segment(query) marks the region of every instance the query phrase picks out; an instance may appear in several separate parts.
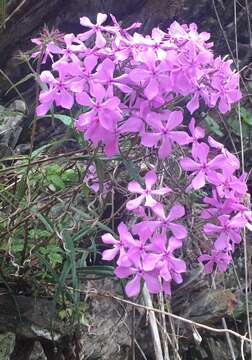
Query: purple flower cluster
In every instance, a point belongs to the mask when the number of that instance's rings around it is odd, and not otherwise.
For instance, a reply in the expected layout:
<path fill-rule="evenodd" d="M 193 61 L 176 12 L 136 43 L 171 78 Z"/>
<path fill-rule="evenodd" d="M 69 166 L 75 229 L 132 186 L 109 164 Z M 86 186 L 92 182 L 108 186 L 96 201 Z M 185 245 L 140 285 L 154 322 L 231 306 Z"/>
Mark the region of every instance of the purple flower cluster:
<path fill-rule="evenodd" d="M 48 87 L 40 93 L 40 104 L 37 108 L 37 114 L 41 116 L 46 114 L 54 103 L 66 109 L 71 109 L 75 102 L 80 105 L 86 107 L 86 111 L 80 115 L 75 124 L 78 129 L 83 132 L 86 140 L 90 140 L 95 147 L 98 143 L 104 144 L 106 153 L 109 157 L 118 152 L 118 140 L 125 133 L 136 132 L 140 134 L 142 144 L 147 147 L 157 147 L 160 159 L 164 159 L 170 154 L 173 144 L 185 145 L 190 142 L 189 136 L 180 129 L 183 122 L 183 113 L 179 110 L 168 110 L 179 97 L 185 97 L 187 101 L 187 109 L 192 113 L 199 108 L 200 98 L 210 107 L 218 106 L 219 110 L 224 113 L 230 110 L 231 104 L 240 99 L 241 95 L 238 87 L 239 77 L 231 68 L 231 61 L 214 57 L 211 50 L 212 44 L 208 42 L 210 35 L 206 33 L 198 33 L 196 24 L 180 25 L 174 21 L 165 33 L 157 28 L 153 29 L 152 34 L 144 36 L 135 31 L 141 24 L 133 24 L 129 29 L 122 29 L 112 15 L 113 26 L 103 26 L 108 15 L 98 13 L 96 25 L 84 16 L 79 22 L 90 30 L 78 35 L 68 34 L 64 36 L 64 46 L 60 47 L 51 41 L 47 46 L 46 53 L 53 61 L 52 68 L 54 75 L 49 71 L 43 71 L 39 79 Z"/>
<path fill-rule="evenodd" d="M 202 189 L 206 184 L 208 189 L 212 189 L 212 197 L 204 197 L 203 201 L 206 207 L 202 211 L 201 216 L 206 222 L 202 230 L 207 237 L 212 241 L 211 255 L 205 254 L 199 256 L 198 260 L 205 264 L 205 272 L 212 272 L 215 264 L 220 271 L 225 272 L 232 258 L 231 255 L 235 250 L 235 246 L 242 241 L 241 230 L 246 227 L 251 230 L 252 213 L 244 203 L 244 200 L 247 192 L 246 173 L 236 177 L 236 172 L 240 169 L 240 164 L 238 158 L 227 150 L 224 145 L 218 142 L 209 136 L 208 143 L 196 141 L 190 150 L 191 157 L 186 156 L 181 159 L 180 164 L 183 170 L 190 173 L 188 177 L 189 183 L 186 191 Z M 198 132 L 203 133 L 203 129 L 198 128 Z"/>
<path fill-rule="evenodd" d="M 150 35 L 144 36 L 135 31 L 141 26 L 137 22 L 125 30 L 111 14 L 112 25 L 104 25 L 108 15 L 98 13 L 96 25 L 86 17 L 82 17 L 80 23 L 89 30 L 78 35 L 68 34 L 64 36 L 64 47 L 50 42 L 46 49 L 46 54 L 52 61 L 52 71 L 42 71 L 40 78 L 45 87 L 40 94 L 37 115 L 44 116 L 54 104 L 69 110 L 76 104 L 82 107 L 82 112 L 74 124 L 94 146 L 103 145 L 106 155 L 110 157 L 119 152 L 119 142 L 128 134 L 138 134 L 140 144 L 157 152 L 159 159 L 164 160 L 170 156 L 174 148 L 183 148 L 183 155 L 180 160 L 180 165 L 187 175 L 186 192 L 197 191 L 205 187 L 213 196 L 203 198 L 204 208 L 201 214 L 201 219 L 204 224 L 201 230 L 213 245 L 208 249 L 210 254 L 202 254 L 198 259 L 203 263 L 207 273 L 212 272 L 215 264 L 220 271 L 226 270 L 236 246 L 241 242 L 241 230 L 246 227 L 251 230 L 252 213 L 243 202 L 247 191 L 246 174 L 239 175 L 240 165 L 239 160 L 220 143 L 211 137 L 205 138 L 205 130 L 197 125 L 195 118 L 191 119 L 187 132 L 183 123 L 184 113 L 177 105 L 179 100 L 183 100 L 189 113 L 193 114 L 199 107 L 201 101 L 210 108 L 217 107 L 223 114 L 231 109 L 231 105 L 241 98 L 238 73 L 231 69 L 232 61 L 213 56 L 209 33 L 198 33 L 196 24 L 181 25 L 174 21 L 165 33 L 156 27 Z M 139 295 L 142 278 L 151 293 L 157 293 L 162 290 L 167 294 L 171 294 L 171 282 L 182 283 L 181 274 L 186 271 L 185 262 L 177 257 L 187 235 L 187 229 L 181 222 L 185 217 L 185 208 L 177 202 L 167 201 L 172 190 L 169 186 L 156 186 L 161 180 L 153 169 L 146 173 L 143 184 L 133 181 L 128 184 L 128 191 L 138 196 L 128 201 L 126 206 L 136 220 L 130 230 L 123 222 L 118 226 L 119 240 L 108 233 L 102 236 L 103 243 L 113 246 L 103 252 L 103 259 L 109 261 L 116 259 L 115 275 L 120 278 L 131 278 L 126 287 L 127 296 Z M 98 191 L 98 181 L 93 189 Z M 94 168 L 91 177 L 96 175 Z"/>
<path fill-rule="evenodd" d="M 184 261 L 176 257 L 172 252 L 182 247 L 182 239 L 186 238 L 187 234 L 186 228 L 181 224 L 177 223 L 177 220 L 183 218 L 185 214 L 184 207 L 177 203 L 172 206 L 167 216 L 162 205 L 155 199 L 171 191 L 167 186 L 156 190 L 151 189 L 157 181 L 157 177 L 155 172 L 151 169 L 145 176 L 146 189 L 142 189 L 140 185 L 134 181 L 130 182 L 128 189 L 134 193 L 140 193 L 140 196 L 134 200 L 127 201 L 127 209 L 133 210 L 138 209 L 138 213 L 143 215 L 143 220 L 132 226 L 132 234 L 128 229 L 126 225 L 122 223 L 118 226 L 119 240 L 116 240 L 112 235 L 108 233 L 102 236 L 103 243 L 113 245 L 112 249 L 104 250 L 102 259 L 110 261 L 117 256 L 117 266 L 114 273 L 120 278 L 126 278 L 133 276 L 126 286 L 125 290 L 129 297 L 138 295 L 140 291 L 141 279 L 144 279 L 150 293 L 157 293 L 163 290 L 166 294 L 171 294 L 171 281 L 173 280 L 177 283 L 182 283 L 182 278 L 181 273 L 186 272 L 186 265 Z M 144 207 L 138 208 L 144 200 Z M 145 210 L 148 209 L 149 214 L 146 216 Z"/>

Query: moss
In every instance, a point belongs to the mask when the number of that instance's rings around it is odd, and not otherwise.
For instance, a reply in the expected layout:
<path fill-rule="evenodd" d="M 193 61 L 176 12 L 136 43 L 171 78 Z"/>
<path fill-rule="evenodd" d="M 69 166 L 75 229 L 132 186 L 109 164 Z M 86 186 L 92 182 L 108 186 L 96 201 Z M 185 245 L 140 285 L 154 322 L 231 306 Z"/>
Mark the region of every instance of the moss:
<path fill-rule="evenodd" d="M 14 348 L 15 342 L 15 335 L 12 333 L 7 333 L 3 334 L 0 334 L 0 360 L 9 360 L 10 355 L 12 352 Z"/>

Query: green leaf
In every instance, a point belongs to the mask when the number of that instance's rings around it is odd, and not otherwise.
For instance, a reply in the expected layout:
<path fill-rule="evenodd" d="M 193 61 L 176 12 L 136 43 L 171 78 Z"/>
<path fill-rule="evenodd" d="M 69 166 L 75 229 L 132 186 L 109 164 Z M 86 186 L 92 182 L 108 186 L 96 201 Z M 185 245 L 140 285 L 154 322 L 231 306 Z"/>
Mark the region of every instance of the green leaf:
<path fill-rule="evenodd" d="M 47 118 L 56 119 L 60 121 L 65 125 L 68 127 L 74 128 L 73 127 L 73 118 L 69 116 L 61 114 L 53 114 L 51 115 L 47 115 L 39 117 L 37 118 L 40 119 Z"/>
<path fill-rule="evenodd" d="M 95 158 L 96 172 L 98 176 L 99 182 L 99 188 L 100 192 L 103 192 L 104 182 L 106 166 L 106 163 L 103 161 L 97 158 L 96 160 Z"/>
<path fill-rule="evenodd" d="M 238 120 L 235 118 L 231 118 L 229 121 L 229 125 L 232 131 L 236 136 L 240 137 L 240 126 Z M 242 123 L 242 131 L 244 139 L 249 137 L 250 128 L 246 123 Z"/>
<path fill-rule="evenodd" d="M 205 117 L 205 121 L 207 125 L 208 130 L 213 133 L 220 137 L 224 136 L 223 132 L 221 130 L 220 126 L 213 118 L 208 115 Z"/>
<path fill-rule="evenodd" d="M 76 254 L 73 240 L 69 232 L 65 230 L 62 234 L 63 234 L 63 238 L 65 246 L 65 248 L 69 251 L 68 255 L 70 259 L 71 266 L 72 284 L 72 285 L 74 289 L 78 289 L 79 280 L 78 279 L 76 265 Z M 76 305 L 79 301 L 80 295 L 78 292 L 75 292 L 74 295 L 74 301 Z"/>
<path fill-rule="evenodd" d="M 49 165 L 46 169 L 46 174 L 49 175 L 56 175 L 54 174 L 58 175 L 61 174 L 62 170 L 62 168 L 57 164 L 53 164 Z"/>
<path fill-rule="evenodd" d="M 49 182 L 55 186 L 55 187 L 59 189 L 63 189 L 65 188 L 65 184 L 64 182 L 59 175 L 49 175 L 47 178 Z"/>
<path fill-rule="evenodd" d="M 33 160 L 45 150 L 49 148 L 58 144 L 62 143 L 62 141 L 57 141 L 44 145 L 37 149 L 33 151 L 31 156 Z"/>
<path fill-rule="evenodd" d="M 79 178 L 76 172 L 72 169 L 68 169 L 64 171 L 61 177 L 64 183 L 65 182 L 71 183 L 79 181 Z"/>
<path fill-rule="evenodd" d="M 241 118 L 244 123 L 250 126 L 252 126 L 252 113 L 247 111 L 244 107 L 241 107 L 240 110 L 241 114 Z"/>
<path fill-rule="evenodd" d="M 45 268 L 48 275 L 52 276 L 52 277 L 56 284 L 59 280 L 59 277 L 57 273 L 53 268 L 46 258 L 38 252 L 37 251 L 34 255 L 36 256 L 42 265 L 44 265 Z"/>
<path fill-rule="evenodd" d="M 30 73 L 29 74 L 25 76 L 19 81 L 15 83 L 7 90 L 5 94 L 7 95 L 11 90 L 17 87 L 22 84 L 31 79 L 34 79 L 34 74 Z"/>
<path fill-rule="evenodd" d="M 30 210 L 32 211 L 31 212 L 35 214 L 38 219 L 43 223 L 46 228 L 50 233 L 54 233 L 54 230 L 52 225 L 50 221 L 47 219 L 46 218 L 43 214 L 38 211 L 38 210 L 34 208 Z"/>
<path fill-rule="evenodd" d="M 143 182 L 143 181 L 139 174 L 139 170 L 137 166 L 136 166 L 132 160 L 123 160 L 123 162 L 130 176 L 131 180 L 134 180 L 142 184 Z"/>
<path fill-rule="evenodd" d="M 113 277 L 114 275 L 114 268 L 113 266 L 101 265 L 93 265 L 95 266 L 82 267 L 77 269 L 78 274 L 81 276 L 97 275 L 98 276 L 108 276 Z"/>
<path fill-rule="evenodd" d="M 27 179 L 26 175 L 23 175 L 21 179 L 18 183 L 17 187 L 16 194 L 15 194 L 18 200 L 20 201 L 24 197 L 26 189 L 26 179 Z"/>

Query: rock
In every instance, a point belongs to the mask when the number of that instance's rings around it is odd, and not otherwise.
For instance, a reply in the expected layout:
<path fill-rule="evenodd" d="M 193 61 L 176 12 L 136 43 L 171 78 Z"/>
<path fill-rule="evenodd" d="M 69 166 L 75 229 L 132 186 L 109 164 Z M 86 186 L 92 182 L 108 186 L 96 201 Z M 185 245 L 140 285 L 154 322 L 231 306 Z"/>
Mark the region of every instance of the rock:
<path fill-rule="evenodd" d="M 89 327 L 84 331 L 82 331 L 81 340 L 81 359 L 98 360 L 96 359 L 107 360 L 127 360 L 131 345 L 130 324 L 130 319 L 131 309 L 126 310 L 123 306 L 109 298 L 96 296 L 89 299 L 90 309 L 88 319 Z M 103 280 L 95 281 L 89 283 L 88 287 L 93 289 L 93 287 L 114 293 L 115 291 L 113 281 L 114 280 L 107 279 Z"/>
<path fill-rule="evenodd" d="M 15 335 L 12 333 L 7 332 L 9 333 L 0 334 L 0 360 L 9 360 L 10 355 L 12 352 L 14 348 L 15 340 Z"/>
<path fill-rule="evenodd" d="M 25 116 L 26 108 L 25 103 L 20 100 L 14 100 L 8 108 L 0 107 L 0 158 L 7 157 L 5 156 L 11 155 L 17 143 L 23 128 L 23 121 Z"/>

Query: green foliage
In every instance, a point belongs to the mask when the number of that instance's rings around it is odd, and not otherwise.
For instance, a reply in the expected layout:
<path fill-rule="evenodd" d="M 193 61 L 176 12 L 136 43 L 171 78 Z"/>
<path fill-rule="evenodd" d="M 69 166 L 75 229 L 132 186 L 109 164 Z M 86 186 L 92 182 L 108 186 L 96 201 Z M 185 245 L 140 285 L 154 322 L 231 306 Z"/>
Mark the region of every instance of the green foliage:
<path fill-rule="evenodd" d="M 209 133 L 214 134 L 220 137 L 224 136 L 223 131 L 222 133 L 221 128 L 217 121 L 212 117 L 208 115 L 204 118 L 206 125 L 209 132 Z"/>
<path fill-rule="evenodd" d="M 47 293 L 49 284 L 53 295 L 58 314 L 63 320 L 81 324 L 88 324 L 87 307 L 83 302 L 79 290 L 81 284 L 90 278 L 113 277 L 113 266 L 107 266 L 96 262 L 101 252 L 100 236 L 105 231 L 111 231 L 106 223 L 107 219 L 101 219 L 109 203 L 109 199 L 101 201 L 83 180 L 90 164 L 95 163 L 101 189 L 109 172 L 108 159 L 96 152 L 84 156 L 82 151 L 75 154 L 58 156 L 50 153 L 52 142 L 32 151 L 30 162 L 26 155 L 20 156 L 17 163 L 14 157 L 0 160 L 0 236 L 1 268 L 7 280 L 15 273 L 22 277 L 28 277 L 32 274 L 33 289 L 37 293 Z M 59 119 L 66 124 L 70 117 L 66 116 Z"/>

